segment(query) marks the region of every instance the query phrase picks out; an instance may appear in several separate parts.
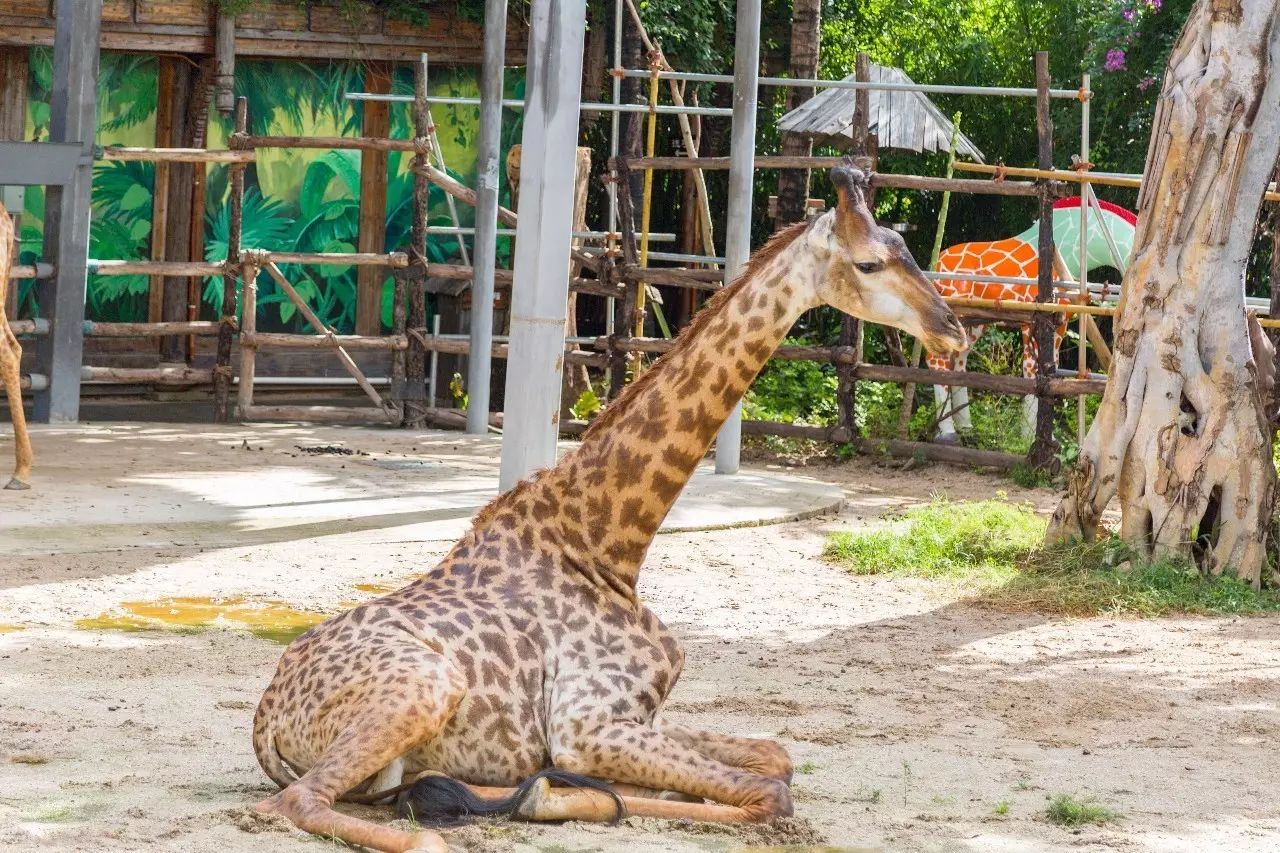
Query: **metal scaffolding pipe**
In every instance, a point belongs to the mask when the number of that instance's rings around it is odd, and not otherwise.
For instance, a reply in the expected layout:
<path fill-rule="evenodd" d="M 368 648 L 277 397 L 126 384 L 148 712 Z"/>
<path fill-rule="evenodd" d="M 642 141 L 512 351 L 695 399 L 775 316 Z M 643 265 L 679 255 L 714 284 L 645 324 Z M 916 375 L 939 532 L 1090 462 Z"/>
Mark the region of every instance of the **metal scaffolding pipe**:
<path fill-rule="evenodd" d="M 963 85 L 901 83 L 869 81 L 812 79 L 804 78 L 761 77 L 756 80 L 759 87 L 788 87 L 854 89 L 970 95 L 1036 97 L 1036 88 L 994 87 Z M 729 75 L 689 72 L 657 71 L 658 78 L 694 82 L 727 83 L 734 82 L 734 77 Z M 1086 89 L 1049 89 L 1050 98 L 1085 100 L 1091 97 L 1092 93 Z M 615 67 L 612 72 L 616 76 L 650 79 L 655 72 L 636 69 L 623 69 Z"/>
<path fill-rule="evenodd" d="M 567 301 L 576 159 L 565 155 L 577 148 L 586 0 L 532 3 L 526 79 L 528 104 L 522 136 L 521 213 L 518 219 L 511 324 L 511 346 L 505 398 L 506 403 L 499 486 L 505 491 L 534 470 L 554 463 L 558 428 Z"/>
<path fill-rule="evenodd" d="M 661 105 L 651 106 L 647 104 L 619 104 L 590 102 L 579 104 L 582 112 L 625 113 L 647 113 L 652 112 L 663 115 L 677 115 L 728 116 L 732 115 L 732 110 L 727 108 Z M 412 102 L 412 96 L 374 93 L 350 92 L 344 96 L 349 100 L 400 103 Z M 481 106 L 481 98 L 444 96 L 430 98 L 432 104 L 460 106 Z M 514 109 L 527 109 L 527 102 L 513 99 L 505 99 L 501 102 L 503 108 Z"/>
<path fill-rule="evenodd" d="M 761 0 L 737 0 L 735 53 L 732 120 L 725 259 L 725 281 L 732 281 L 746 264 L 751 251 L 752 191 L 759 69 Z M 719 431 L 716 443 L 716 474 L 736 474 L 740 465 L 742 418 L 740 401 Z"/>
<path fill-rule="evenodd" d="M 477 172 L 473 268 L 475 272 L 471 294 L 470 340 L 471 346 L 467 362 L 467 391 L 469 400 L 466 417 L 466 431 L 470 434 L 487 434 L 490 400 L 497 227 L 498 190 L 507 9 L 507 0 L 485 0 L 483 60 L 481 74 L 481 109 L 477 153 Z M 435 406 L 433 369 L 430 405 Z"/>

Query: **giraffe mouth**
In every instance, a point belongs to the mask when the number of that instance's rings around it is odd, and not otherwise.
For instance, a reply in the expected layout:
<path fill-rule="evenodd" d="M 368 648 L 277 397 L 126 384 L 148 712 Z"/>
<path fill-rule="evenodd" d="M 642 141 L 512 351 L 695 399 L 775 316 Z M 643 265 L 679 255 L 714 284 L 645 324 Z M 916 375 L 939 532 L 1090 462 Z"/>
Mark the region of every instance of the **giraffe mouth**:
<path fill-rule="evenodd" d="M 931 333 L 927 336 L 933 339 L 928 345 L 929 350 L 955 355 L 963 354 L 969 347 L 968 336 L 963 326 L 958 319 L 949 309 L 945 309 L 945 315 L 938 319 L 932 326 Z"/>

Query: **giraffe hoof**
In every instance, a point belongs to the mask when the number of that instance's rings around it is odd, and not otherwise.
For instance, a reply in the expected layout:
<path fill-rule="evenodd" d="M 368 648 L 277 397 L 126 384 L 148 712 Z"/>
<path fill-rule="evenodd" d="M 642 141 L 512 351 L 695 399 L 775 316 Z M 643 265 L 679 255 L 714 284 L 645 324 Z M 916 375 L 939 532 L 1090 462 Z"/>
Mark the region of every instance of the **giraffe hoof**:
<path fill-rule="evenodd" d="M 32 487 L 28 483 L 15 477 L 14 476 L 5 487 L 6 490 L 28 490 Z"/>
<path fill-rule="evenodd" d="M 934 443 L 946 445 L 956 445 L 960 444 L 960 436 L 956 433 L 941 433 L 934 439 Z"/>

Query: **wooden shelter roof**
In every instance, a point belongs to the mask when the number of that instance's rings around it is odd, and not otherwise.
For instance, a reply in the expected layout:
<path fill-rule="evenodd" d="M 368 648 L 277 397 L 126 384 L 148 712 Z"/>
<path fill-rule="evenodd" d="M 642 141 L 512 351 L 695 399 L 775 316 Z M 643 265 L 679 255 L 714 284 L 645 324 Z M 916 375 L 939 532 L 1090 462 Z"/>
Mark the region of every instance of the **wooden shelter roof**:
<path fill-rule="evenodd" d="M 881 149 L 890 148 L 922 152 L 949 151 L 953 124 L 925 94 L 917 92 L 874 90 L 869 91 L 869 128 Z M 847 149 L 852 140 L 856 90 L 831 88 L 824 90 L 779 120 L 779 130 L 808 137 L 819 143 Z M 902 69 L 872 63 L 869 69 L 869 79 L 874 82 L 913 83 Z M 956 155 L 985 163 L 982 153 L 966 135 L 959 134 Z M 854 81 L 856 75 L 849 75 L 845 80 Z"/>
<path fill-rule="evenodd" d="M 425 50 L 436 64 L 480 64 L 482 52 L 482 27 L 458 17 L 455 3 L 423 1 L 431 7 L 430 23 L 423 29 L 386 16 L 371 4 L 364 13 L 352 18 L 342 7 L 300 3 L 295 0 L 264 0 L 236 17 L 235 54 L 240 57 L 414 61 Z M 209 0 L 103 0 L 101 47 L 105 49 L 151 53 L 214 54 L 216 9 Z M 54 3 L 50 0 L 0 0 L 0 46 L 52 45 L 54 36 Z M 522 23 L 512 18 L 508 23 L 508 65 L 524 65 L 525 40 Z"/>

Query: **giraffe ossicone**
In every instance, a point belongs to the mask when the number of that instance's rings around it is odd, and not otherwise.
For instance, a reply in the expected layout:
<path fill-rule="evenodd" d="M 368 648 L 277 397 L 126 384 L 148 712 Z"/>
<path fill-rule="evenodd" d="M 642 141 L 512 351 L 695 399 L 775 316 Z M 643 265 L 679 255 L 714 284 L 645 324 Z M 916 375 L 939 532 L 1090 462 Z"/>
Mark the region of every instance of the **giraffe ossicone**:
<path fill-rule="evenodd" d="M 343 795 L 378 801 L 422 774 L 446 775 L 485 799 L 513 798 L 511 787 L 549 767 L 613 783 L 631 815 L 722 821 L 758 821 L 791 813 L 791 760 L 777 742 L 698 731 L 666 722 L 658 715 L 683 666 L 683 651 L 673 635 L 638 598 L 635 583 L 653 537 L 726 418 L 798 317 L 817 304 L 828 303 L 864 319 L 899 326 L 938 350 L 957 351 L 967 343 L 963 329 L 911 258 L 898 234 L 876 225 L 864 200 L 870 176 L 850 162 L 831 171 L 840 202 L 821 217 L 783 230 L 753 256 L 739 277 L 710 300 L 670 350 L 599 415 L 572 452 L 487 505 L 437 568 L 402 589 L 363 604 L 308 631 L 287 648 L 254 716 L 253 743 L 260 765 L 283 790 L 259 807 L 285 815 L 302 828 L 385 851 L 444 850 L 440 837 L 428 832 L 412 834 L 338 813 L 331 807 Z M 608 819 L 615 812 L 601 791 L 547 792 L 541 779 L 537 799 L 520 814 L 539 819 Z"/>
<path fill-rule="evenodd" d="M 948 247 L 939 255 L 937 271 L 1000 277 L 1035 279 L 1039 273 L 1038 220 L 1020 234 L 1000 240 L 963 243 Z M 1088 270 L 1112 266 L 1123 272 L 1133 247 L 1137 214 L 1104 200 L 1091 210 L 1087 231 L 1086 264 Z M 1052 225 L 1059 262 L 1069 276 L 1080 280 L 1080 220 L 1083 201 L 1079 196 L 1060 199 L 1054 203 Z M 941 279 L 934 281 L 938 292 L 945 297 L 966 297 L 1013 302 L 1035 302 L 1038 285 L 990 281 Z M 939 408 L 939 438 L 944 441 L 955 440 L 957 433 L 971 430 L 968 388 L 934 385 Z M 1035 376 L 1038 348 L 1027 323 L 1021 324 L 1023 376 Z M 936 370 L 966 370 L 966 354 L 935 353 L 926 346 L 929 367 Z M 1027 438 L 1034 433 L 1038 401 L 1032 394 L 1022 398 L 1022 432 Z M 1067 330 L 1065 316 L 1055 329 L 1054 352 L 1059 348 Z M 976 344 L 987 324 L 969 326 L 969 345 Z M 1058 301 L 1063 304 L 1073 301 L 1062 297 Z"/>

